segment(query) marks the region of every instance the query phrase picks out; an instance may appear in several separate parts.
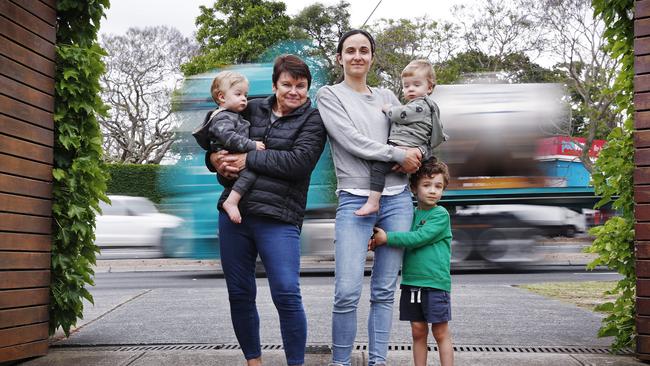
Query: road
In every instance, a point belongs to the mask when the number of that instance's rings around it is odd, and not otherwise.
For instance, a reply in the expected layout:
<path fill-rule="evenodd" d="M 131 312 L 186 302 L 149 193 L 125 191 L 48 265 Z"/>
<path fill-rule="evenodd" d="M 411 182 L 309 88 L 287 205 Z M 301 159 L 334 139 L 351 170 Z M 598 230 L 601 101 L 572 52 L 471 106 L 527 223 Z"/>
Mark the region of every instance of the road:
<path fill-rule="evenodd" d="M 96 285 L 91 291 L 127 289 L 191 288 L 218 288 L 225 287 L 225 282 L 221 275 L 208 271 L 181 271 L 167 272 L 161 271 L 159 272 L 131 272 L 97 273 L 95 279 Z M 553 271 L 545 269 L 521 271 L 470 271 L 454 272 L 452 279 L 453 286 L 473 285 L 508 286 L 530 283 L 565 281 L 611 281 L 619 279 L 620 275 L 613 272 L 603 271 L 586 271 L 575 268 L 563 269 L 556 267 Z M 333 276 L 302 276 L 301 281 L 302 286 L 316 287 L 331 286 L 333 282 Z M 265 278 L 258 278 L 258 286 L 268 287 Z M 370 279 L 366 277 L 366 283 Z"/>

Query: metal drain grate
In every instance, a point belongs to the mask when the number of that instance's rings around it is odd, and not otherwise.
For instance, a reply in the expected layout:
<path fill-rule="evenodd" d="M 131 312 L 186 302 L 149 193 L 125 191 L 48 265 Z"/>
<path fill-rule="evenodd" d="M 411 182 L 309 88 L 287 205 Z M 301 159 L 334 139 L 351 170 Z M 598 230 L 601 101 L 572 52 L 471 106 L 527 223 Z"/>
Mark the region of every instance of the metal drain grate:
<path fill-rule="evenodd" d="M 489 346 L 483 345 L 457 345 L 453 347 L 455 352 L 478 352 L 501 353 L 543 353 L 566 354 L 612 354 L 611 348 L 605 347 L 563 346 L 515 346 L 493 345 Z M 204 350 L 239 350 L 240 346 L 234 342 L 227 344 L 168 344 L 146 345 L 122 345 L 118 346 L 108 345 L 99 346 L 117 352 L 140 351 L 181 351 Z M 306 348 L 306 353 L 311 354 L 326 354 L 331 353 L 330 345 L 308 345 Z M 392 344 L 388 346 L 389 351 L 412 351 L 411 344 Z M 282 350 L 283 346 L 280 344 L 262 344 L 262 350 Z M 356 344 L 354 350 L 361 351 L 367 351 L 369 345 L 365 344 Z M 82 346 L 53 345 L 53 348 L 87 348 Z M 617 354 L 627 355 L 634 354 L 633 349 L 627 348 Z M 437 351 L 437 346 L 429 346 L 429 351 Z"/>
<path fill-rule="evenodd" d="M 192 344 L 188 344 L 184 345 L 151 345 L 123 346 L 117 347 L 114 351 L 120 352 L 133 351 L 162 351 L 185 350 L 209 350 L 232 349 L 239 349 L 239 345 L 235 348 L 228 348 L 232 345 L 218 345 L 198 344 L 200 345 Z"/>
<path fill-rule="evenodd" d="M 454 352 L 479 352 L 502 353 L 544 353 L 567 354 L 612 354 L 611 349 L 606 347 L 593 347 L 571 346 L 489 346 L 459 345 L 453 347 Z M 403 344 L 405 345 L 389 345 L 389 351 L 412 351 L 411 345 Z M 618 353 L 621 354 L 634 354 L 631 349 L 627 348 Z M 429 351 L 438 351 L 437 346 L 429 346 Z M 365 344 L 362 349 L 357 346 L 357 350 L 366 350 Z"/>

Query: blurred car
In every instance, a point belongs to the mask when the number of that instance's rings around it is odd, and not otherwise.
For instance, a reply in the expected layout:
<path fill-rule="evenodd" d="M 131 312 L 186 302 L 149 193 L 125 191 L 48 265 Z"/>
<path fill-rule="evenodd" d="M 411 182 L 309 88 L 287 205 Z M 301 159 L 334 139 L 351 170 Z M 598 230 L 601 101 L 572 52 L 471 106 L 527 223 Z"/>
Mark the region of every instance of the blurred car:
<path fill-rule="evenodd" d="M 176 216 L 160 213 L 152 202 L 144 197 L 109 195 L 110 205 L 100 201 L 101 213 L 96 216 L 95 244 L 101 248 L 112 247 L 159 247 L 161 243 L 162 230 L 178 227 L 182 223 L 182 219 Z"/>
<path fill-rule="evenodd" d="M 556 206 L 533 205 L 517 204 L 503 204 L 501 205 L 484 205 L 468 206 L 457 210 L 457 214 L 468 215 L 503 214 L 510 214 L 523 222 L 541 230 L 542 234 L 546 236 L 561 236 L 572 237 L 579 233 L 583 233 L 587 230 L 585 215 L 577 212 L 566 207 Z"/>

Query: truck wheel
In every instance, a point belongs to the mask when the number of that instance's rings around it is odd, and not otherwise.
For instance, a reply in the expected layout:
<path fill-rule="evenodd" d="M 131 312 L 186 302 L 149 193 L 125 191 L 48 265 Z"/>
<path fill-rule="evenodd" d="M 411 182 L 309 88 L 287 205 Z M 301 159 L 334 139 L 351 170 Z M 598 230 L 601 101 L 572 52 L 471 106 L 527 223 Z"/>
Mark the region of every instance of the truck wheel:
<path fill-rule="evenodd" d="M 571 225 L 565 227 L 564 235 L 571 238 L 576 236 L 577 231 L 575 227 L 576 226 Z"/>
<path fill-rule="evenodd" d="M 167 228 L 162 230 L 160 238 L 160 249 L 164 258 L 172 258 L 176 256 L 176 251 L 178 247 L 177 243 L 178 241 L 176 230 Z"/>
<path fill-rule="evenodd" d="M 452 234 L 453 238 L 451 242 L 451 263 L 460 263 L 468 259 L 474 250 L 474 244 L 471 236 L 466 232 L 462 230 L 452 230 Z"/>
<path fill-rule="evenodd" d="M 480 234 L 476 242 L 477 248 L 484 259 L 490 262 L 495 262 L 507 255 L 511 242 L 504 232 L 498 229 L 490 229 Z"/>

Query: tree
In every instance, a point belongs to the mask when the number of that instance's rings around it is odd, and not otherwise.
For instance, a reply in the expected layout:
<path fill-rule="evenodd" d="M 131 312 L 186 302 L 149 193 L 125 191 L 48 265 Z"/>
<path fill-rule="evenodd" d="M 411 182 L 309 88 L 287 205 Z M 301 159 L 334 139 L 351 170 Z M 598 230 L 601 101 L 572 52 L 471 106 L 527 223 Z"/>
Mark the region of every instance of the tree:
<path fill-rule="evenodd" d="M 481 0 L 478 5 L 469 7 L 465 5 L 455 6 L 453 10 L 457 17 L 464 49 L 468 51 L 476 51 L 489 56 L 493 56 L 498 60 L 502 60 L 508 55 L 522 53 L 530 56 L 534 59 L 540 54 L 544 47 L 544 31 L 539 22 L 527 11 L 526 6 L 531 1 L 523 0 Z M 485 63 L 484 68 L 490 68 Z"/>
<path fill-rule="evenodd" d="M 100 79 L 102 87 L 102 99 L 110 106 L 109 117 L 100 117 L 104 138 L 105 159 L 111 162 L 132 163 L 159 163 L 169 149 L 173 141 L 175 122 L 172 116 L 171 96 L 173 91 L 179 84 L 182 79 L 180 65 L 188 60 L 196 50 L 196 45 L 174 28 L 159 26 L 144 28 L 129 28 L 125 35 L 109 35 L 102 38 L 101 44 L 108 54 L 104 59 L 107 71 Z"/>
<path fill-rule="evenodd" d="M 573 111 L 573 134 L 584 137 L 586 141 L 583 147 L 583 153 L 580 159 L 590 173 L 593 169 L 593 163 L 588 154 L 594 139 L 604 139 L 612 129 L 622 123 L 622 115 L 615 109 L 615 101 L 620 92 L 612 88 L 619 68 L 619 61 L 611 57 L 605 50 L 607 40 L 604 36 L 605 26 L 603 20 L 593 17 L 593 11 L 590 0 L 543 0 L 529 3 L 529 9 L 540 21 L 546 29 L 546 51 L 555 59 L 560 61 L 555 67 L 566 75 L 566 82 L 571 95 Z"/>
<path fill-rule="evenodd" d="M 457 48 L 456 27 L 452 24 L 433 21 L 426 17 L 411 19 L 381 19 L 370 27 L 371 31 L 375 36 L 376 44 L 376 51 L 373 68 L 374 72 L 369 75 L 369 83 L 381 85 L 394 91 L 397 96 L 401 93 L 401 72 L 406 65 L 414 59 L 421 58 L 428 59 L 433 63 L 447 61 Z"/>
<path fill-rule="evenodd" d="M 342 71 L 335 59 L 336 49 L 339 39 L 345 31 L 350 30 L 350 14 L 348 10 L 350 4 L 342 0 L 338 4 L 331 6 L 326 6 L 321 3 L 315 3 L 304 8 L 292 19 L 291 36 L 295 39 L 309 39 L 312 43 L 312 49 L 308 50 L 308 55 L 320 60 L 328 71 L 330 82 L 335 82 L 340 76 Z"/>
<path fill-rule="evenodd" d="M 200 47 L 200 52 L 188 62 L 182 66 L 182 70 L 185 75 L 191 75 L 203 72 L 227 64 L 252 62 L 270 46 L 289 37 L 290 18 L 285 14 L 286 7 L 284 3 L 264 0 L 217 0 L 212 7 L 200 6 L 201 13 L 197 18 L 195 23 L 198 27 L 196 38 Z"/>
<path fill-rule="evenodd" d="M 520 52 L 501 56 L 500 57 L 487 55 L 480 51 L 474 50 L 463 52 L 458 54 L 446 61 L 436 65 L 436 71 L 439 84 L 451 84 L 466 80 L 474 75 L 486 73 L 497 75 L 503 81 L 509 83 L 541 83 L 560 82 L 564 80 L 564 76 L 559 72 L 545 68 L 531 61 L 529 57 Z"/>

